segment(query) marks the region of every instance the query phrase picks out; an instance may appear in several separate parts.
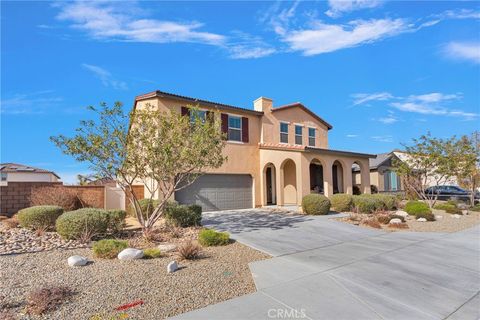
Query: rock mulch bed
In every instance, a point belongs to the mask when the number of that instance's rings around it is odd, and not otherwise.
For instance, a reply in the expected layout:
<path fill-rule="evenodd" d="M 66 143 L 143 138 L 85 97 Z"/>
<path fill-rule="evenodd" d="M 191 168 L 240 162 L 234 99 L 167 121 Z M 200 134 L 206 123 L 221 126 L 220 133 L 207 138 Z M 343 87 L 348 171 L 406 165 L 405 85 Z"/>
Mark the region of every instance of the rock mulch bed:
<path fill-rule="evenodd" d="M 60 285 L 68 286 L 76 292 L 72 297 L 55 311 L 45 316 L 50 319 L 90 319 L 95 315 L 99 319 L 108 319 L 112 316 L 119 316 L 123 312 L 131 319 L 161 319 L 253 292 L 256 289 L 247 263 L 268 258 L 268 256 L 238 243 L 233 243 L 226 246 L 204 248 L 202 258 L 197 260 L 180 262 L 178 271 L 170 274 L 166 272 L 167 265 L 173 258 L 168 256 L 156 259 L 123 261 L 117 259 L 109 260 L 94 258 L 90 249 L 57 250 L 0 257 L 0 296 L 6 297 L 4 303 L 14 307 L 10 311 L 20 315 L 25 307 L 25 296 L 32 290 L 47 285 Z M 82 267 L 68 267 L 67 258 L 73 255 L 84 256 L 94 262 Z M 123 311 L 115 311 L 120 305 L 136 305 Z"/>
<path fill-rule="evenodd" d="M 10 229 L 0 229 L 0 255 L 24 253 L 30 253 L 55 249 L 64 249 L 83 248 L 87 246 L 77 241 L 64 241 L 56 232 L 45 232 L 41 235 L 37 235 L 34 231 L 22 228 L 14 228 Z"/>
<path fill-rule="evenodd" d="M 421 222 L 416 220 L 414 216 L 407 216 L 405 221 L 408 228 L 396 228 L 391 225 L 380 224 L 382 230 L 387 231 L 428 232 L 437 232 L 448 233 L 460 231 L 474 226 L 480 223 L 480 212 L 470 211 L 468 215 L 461 215 L 457 217 L 442 210 L 433 209 L 433 212 L 436 217 L 436 221 Z M 337 220 L 364 227 L 371 228 L 370 226 L 360 222 L 374 217 L 374 214 L 359 214 L 349 213 L 358 219 L 357 221 L 353 220 L 349 217 L 338 218 Z M 395 214 L 395 211 L 391 212 Z"/>

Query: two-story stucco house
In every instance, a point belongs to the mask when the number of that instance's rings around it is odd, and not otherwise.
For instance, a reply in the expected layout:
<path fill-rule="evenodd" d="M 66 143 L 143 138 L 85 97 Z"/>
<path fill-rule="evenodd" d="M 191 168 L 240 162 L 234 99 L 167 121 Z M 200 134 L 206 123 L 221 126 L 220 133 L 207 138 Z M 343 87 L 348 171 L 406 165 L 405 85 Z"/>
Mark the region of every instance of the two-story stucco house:
<path fill-rule="evenodd" d="M 296 103 L 274 107 L 272 99 L 261 97 L 253 102 L 253 109 L 249 109 L 157 91 L 136 96 L 134 108 L 141 108 L 148 104 L 165 111 L 173 110 L 189 117 L 188 105 L 197 105 L 201 110 L 218 112 L 222 131 L 226 133 L 228 138 L 224 151 L 228 158 L 222 167 L 207 172 L 190 186 L 175 193 L 175 201 L 187 204 L 196 203 L 202 205 L 204 210 L 242 209 L 270 205 L 296 205 L 301 203 L 302 197 L 313 192 L 322 193 L 327 196 L 340 192 L 352 194 L 354 182 L 363 193 L 370 193 L 369 159 L 375 155 L 328 149 L 328 133 L 333 127 L 327 122 L 300 103 Z M 352 167 L 361 169 L 359 177 L 354 181 L 352 175 Z"/>

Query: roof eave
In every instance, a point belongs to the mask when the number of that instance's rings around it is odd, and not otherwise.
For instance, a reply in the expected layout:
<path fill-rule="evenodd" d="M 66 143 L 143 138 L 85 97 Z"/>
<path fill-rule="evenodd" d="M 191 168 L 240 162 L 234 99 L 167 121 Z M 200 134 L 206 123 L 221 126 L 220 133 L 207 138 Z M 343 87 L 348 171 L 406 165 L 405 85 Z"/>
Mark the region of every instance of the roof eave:
<path fill-rule="evenodd" d="M 308 151 L 313 152 L 326 153 L 340 155 L 350 156 L 354 156 L 366 158 L 376 158 L 376 155 L 372 154 L 361 153 L 355 152 L 338 150 L 328 149 L 319 148 L 306 146 L 304 151 L 310 152 Z"/>

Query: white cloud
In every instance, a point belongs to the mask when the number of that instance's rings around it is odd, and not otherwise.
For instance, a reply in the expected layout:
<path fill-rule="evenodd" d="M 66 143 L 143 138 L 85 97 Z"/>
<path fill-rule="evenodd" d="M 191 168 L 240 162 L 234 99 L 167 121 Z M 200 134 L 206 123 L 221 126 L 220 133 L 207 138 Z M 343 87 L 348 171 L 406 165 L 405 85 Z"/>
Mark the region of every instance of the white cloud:
<path fill-rule="evenodd" d="M 358 105 L 365 104 L 370 101 L 383 101 L 392 99 L 393 97 L 390 93 L 386 92 L 378 92 L 380 93 L 364 94 L 366 93 L 353 94 L 352 96 L 354 99 L 353 106 Z"/>
<path fill-rule="evenodd" d="M 432 16 L 439 19 L 480 19 L 480 11 L 477 11 L 469 9 L 459 9 L 457 10 L 448 10 L 438 14 Z"/>
<path fill-rule="evenodd" d="M 127 85 L 125 82 L 117 80 L 111 75 L 111 73 L 104 69 L 98 66 L 83 63 L 82 66 L 94 74 L 94 76 L 101 80 L 102 84 L 106 87 L 111 87 L 114 89 L 121 90 L 125 90 L 127 89 Z"/>
<path fill-rule="evenodd" d="M 359 136 L 355 134 L 354 134 L 347 134 L 346 137 L 349 138 L 355 138 Z"/>
<path fill-rule="evenodd" d="M 382 142 L 391 143 L 393 142 L 393 137 L 390 135 L 383 135 L 379 136 L 372 136 L 371 138 L 376 141 L 378 142 Z"/>
<path fill-rule="evenodd" d="M 233 40 L 228 44 L 227 49 L 230 53 L 230 57 L 234 59 L 245 59 L 266 57 L 275 53 L 276 49 L 266 43 L 259 37 L 253 36 L 249 34 L 240 31 L 236 31 L 232 33 L 235 37 L 236 40 Z"/>
<path fill-rule="evenodd" d="M 379 118 L 378 121 L 383 123 L 386 124 L 392 124 L 398 121 L 399 120 L 395 117 L 391 115 L 390 115 L 386 117 Z"/>
<path fill-rule="evenodd" d="M 80 1 L 63 4 L 58 4 L 60 11 L 57 17 L 59 20 L 72 22 L 71 27 L 87 32 L 92 37 L 96 39 L 159 43 L 178 42 L 193 42 L 218 45 L 224 42 L 225 37 L 221 35 L 207 32 L 199 31 L 203 24 L 196 22 L 177 22 L 143 18 L 144 12 L 134 3 L 125 3 L 117 4 L 110 2 L 81 2 Z"/>
<path fill-rule="evenodd" d="M 0 113 L 3 114 L 17 115 L 24 114 L 41 114 L 46 112 L 53 108 L 57 108 L 62 101 L 63 103 L 63 98 L 58 96 L 54 95 L 52 90 L 44 90 L 30 93 L 26 93 L 16 94 L 9 98 L 4 99 L 0 101 Z"/>
<path fill-rule="evenodd" d="M 301 51 L 304 55 L 308 56 L 331 52 L 342 49 L 354 47 L 363 44 L 371 43 L 406 32 L 415 31 L 414 26 L 410 25 L 403 19 L 390 19 L 386 19 L 359 20 L 352 21 L 346 25 L 342 25 L 326 24 L 318 20 L 312 23 L 312 28 L 310 29 L 292 31 L 288 33 L 283 37 L 283 41 L 289 44 L 290 48 L 295 51 Z"/>
<path fill-rule="evenodd" d="M 454 59 L 463 60 L 469 61 L 475 63 L 480 63 L 480 42 L 449 42 L 444 48 L 444 53 L 449 57 Z"/>
<path fill-rule="evenodd" d="M 462 93 L 452 94 L 445 94 L 436 92 L 418 95 L 412 95 L 405 97 L 394 96 L 386 92 L 369 94 L 362 93 L 351 95 L 354 99 L 354 105 L 368 105 L 367 102 L 382 101 L 388 101 L 388 106 L 389 106 L 400 111 L 429 115 L 449 116 L 462 118 L 465 120 L 473 120 L 479 117 L 479 114 L 470 112 L 466 112 L 461 110 L 448 108 L 448 104 L 454 100 L 462 100 Z M 396 118 L 390 112 L 390 116 L 376 120 L 386 123 L 394 123 Z"/>
<path fill-rule="evenodd" d="M 383 1 L 377 0 L 328 0 L 328 2 L 330 9 L 324 13 L 331 18 L 336 18 L 342 15 L 342 14 L 357 10 L 369 8 L 373 8 L 381 5 Z"/>

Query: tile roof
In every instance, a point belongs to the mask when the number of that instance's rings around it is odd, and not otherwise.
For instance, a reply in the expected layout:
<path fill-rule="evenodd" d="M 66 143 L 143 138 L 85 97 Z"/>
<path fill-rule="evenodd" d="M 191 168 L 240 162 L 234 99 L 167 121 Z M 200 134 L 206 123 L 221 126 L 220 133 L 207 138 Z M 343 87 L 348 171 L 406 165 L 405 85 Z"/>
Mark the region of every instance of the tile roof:
<path fill-rule="evenodd" d="M 135 102 L 154 97 L 168 98 L 176 100 L 188 102 L 193 103 L 197 103 L 229 111 L 239 111 L 248 113 L 260 116 L 264 113 L 259 111 L 239 107 L 221 103 L 189 97 L 161 91 L 157 90 L 152 92 L 137 96 L 135 99 Z"/>
<path fill-rule="evenodd" d="M 60 178 L 56 173 L 52 171 L 34 167 L 21 164 L 13 163 L 1 163 L 0 166 L 0 172 L 23 172 L 44 173 L 50 173 L 54 175 L 58 178 L 60 179 Z"/>

